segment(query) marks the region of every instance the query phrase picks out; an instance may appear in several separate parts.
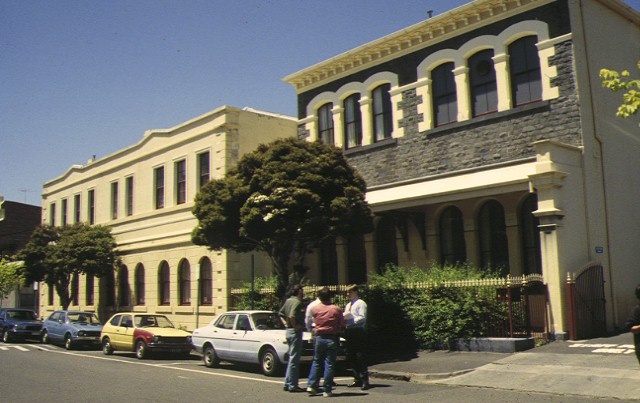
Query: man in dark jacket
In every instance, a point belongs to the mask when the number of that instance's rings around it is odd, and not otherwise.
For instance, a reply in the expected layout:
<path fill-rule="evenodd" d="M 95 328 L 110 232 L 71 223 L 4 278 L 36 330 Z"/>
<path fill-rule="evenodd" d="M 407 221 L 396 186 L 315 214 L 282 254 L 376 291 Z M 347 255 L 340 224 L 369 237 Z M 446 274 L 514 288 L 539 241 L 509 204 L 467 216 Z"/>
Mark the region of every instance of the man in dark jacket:
<path fill-rule="evenodd" d="M 631 312 L 624 327 L 625 331 L 629 331 L 633 333 L 634 337 L 635 352 L 640 364 L 640 303 L 634 307 Z M 635 290 L 635 294 L 640 302 L 640 283 Z"/>

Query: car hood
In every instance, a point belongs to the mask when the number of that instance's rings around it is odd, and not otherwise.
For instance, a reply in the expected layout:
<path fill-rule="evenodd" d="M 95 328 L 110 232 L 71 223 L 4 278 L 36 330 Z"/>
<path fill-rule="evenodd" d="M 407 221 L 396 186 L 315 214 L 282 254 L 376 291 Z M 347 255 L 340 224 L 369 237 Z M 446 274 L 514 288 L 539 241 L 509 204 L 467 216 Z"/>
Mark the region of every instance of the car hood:
<path fill-rule="evenodd" d="M 157 336 L 174 337 L 182 337 L 191 336 L 191 333 L 185 331 L 180 329 L 172 328 L 159 328 L 150 327 L 146 328 L 140 328 L 138 329 L 152 333 Z"/>

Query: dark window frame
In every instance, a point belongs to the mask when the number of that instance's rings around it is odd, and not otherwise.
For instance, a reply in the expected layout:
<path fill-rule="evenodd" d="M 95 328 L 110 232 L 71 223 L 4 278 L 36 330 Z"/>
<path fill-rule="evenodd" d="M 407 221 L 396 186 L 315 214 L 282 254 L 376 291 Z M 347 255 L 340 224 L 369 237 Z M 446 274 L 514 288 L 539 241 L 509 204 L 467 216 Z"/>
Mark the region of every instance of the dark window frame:
<path fill-rule="evenodd" d="M 354 93 L 343 100 L 343 115 L 344 145 L 345 149 L 361 146 L 362 144 L 362 117 L 360 107 L 360 93 Z"/>
<path fill-rule="evenodd" d="M 392 137 L 393 126 L 392 121 L 392 105 L 390 92 L 391 86 L 390 82 L 380 85 L 372 90 L 372 116 L 373 138 L 375 143 Z"/>

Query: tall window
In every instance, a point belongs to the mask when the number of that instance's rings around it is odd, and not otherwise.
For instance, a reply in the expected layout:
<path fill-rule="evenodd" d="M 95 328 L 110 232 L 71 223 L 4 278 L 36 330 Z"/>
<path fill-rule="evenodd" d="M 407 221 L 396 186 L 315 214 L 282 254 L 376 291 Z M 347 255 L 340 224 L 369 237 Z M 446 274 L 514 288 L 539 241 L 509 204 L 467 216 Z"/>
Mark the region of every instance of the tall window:
<path fill-rule="evenodd" d="M 539 223 L 539 219 L 532 214 L 537 208 L 537 196 L 532 193 L 522 204 L 520 210 L 520 222 L 522 241 L 522 252 L 524 271 L 525 274 L 542 273 L 540 236 L 538 227 Z"/>
<path fill-rule="evenodd" d="M 81 220 L 81 198 L 80 194 L 76 194 L 75 196 L 74 194 L 74 223 L 79 223 Z"/>
<path fill-rule="evenodd" d="M 112 182 L 111 185 L 111 218 L 114 220 L 118 218 L 118 182 Z"/>
<path fill-rule="evenodd" d="M 176 193 L 176 204 L 182 204 L 186 202 L 186 160 L 175 161 L 174 168 L 175 173 Z"/>
<path fill-rule="evenodd" d="M 484 204 L 481 208 L 479 212 L 477 221 L 478 225 L 481 267 L 486 268 L 499 269 L 502 275 L 507 275 L 509 272 L 509 265 L 508 246 L 504 213 L 504 209 L 499 202 L 493 200 Z"/>
<path fill-rule="evenodd" d="M 472 105 L 472 112 L 473 116 L 477 116 L 497 111 L 497 103 L 498 105 L 496 75 L 492 58 L 494 53 L 492 49 L 489 49 L 478 52 L 469 58 L 468 62 L 469 68 L 471 101 Z"/>
<path fill-rule="evenodd" d="M 208 151 L 202 153 L 198 155 L 198 188 L 202 188 L 210 179 L 210 154 Z"/>
<path fill-rule="evenodd" d="M 118 271 L 118 304 L 120 307 L 129 306 L 130 304 L 130 289 L 128 275 L 128 269 L 126 265 L 121 265 Z"/>
<path fill-rule="evenodd" d="M 50 284 L 48 287 L 47 301 L 49 306 L 53 305 L 54 303 L 54 285 Z"/>
<path fill-rule="evenodd" d="M 159 301 L 159 305 L 170 305 L 170 272 L 168 263 L 165 261 L 163 261 L 160 266 L 158 276 L 158 290 L 159 294 L 158 297 Z"/>
<path fill-rule="evenodd" d="M 536 45 L 537 41 L 537 36 L 527 36 L 516 41 L 509 45 L 509 67 L 511 79 L 511 86 L 513 105 L 517 106 L 542 99 L 542 93 L 540 63 Z"/>
<path fill-rule="evenodd" d="M 432 84 L 434 126 L 438 126 L 457 121 L 457 96 L 455 80 L 453 75 L 454 63 L 448 62 L 437 67 L 431 72 Z"/>
<path fill-rule="evenodd" d="M 135 271 L 135 293 L 136 305 L 145 305 L 145 274 L 144 267 L 141 263 L 137 263 Z"/>
<path fill-rule="evenodd" d="M 107 274 L 101 277 L 99 282 L 100 302 L 104 301 L 104 305 L 111 307 L 115 307 L 116 303 L 116 289 L 115 272 L 112 270 Z"/>
<path fill-rule="evenodd" d="M 190 305 L 190 289 L 191 285 L 190 278 L 190 266 L 189 262 L 184 258 L 179 265 L 178 271 L 179 299 L 180 305 Z"/>
<path fill-rule="evenodd" d="M 49 208 L 49 223 L 51 226 L 55 226 L 56 222 L 55 223 L 56 207 L 56 203 L 50 203 Z"/>
<path fill-rule="evenodd" d="M 79 274 L 73 274 L 71 280 L 70 289 L 70 293 L 71 305 L 79 306 Z"/>
<path fill-rule="evenodd" d="M 334 134 L 333 115 L 332 111 L 333 105 L 332 103 L 328 103 L 321 106 L 318 110 L 318 137 L 321 142 L 325 144 L 334 145 Z"/>
<path fill-rule="evenodd" d="M 130 176 L 125 179 L 125 189 L 126 211 L 126 215 L 129 216 L 133 215 L 133 195 L 134 187 L 133 176 Z"/>
<path fill-rule="evenodd" d="M 88 221 L 91 225 L 95 224 L 95 190 L 92 189 L 88 191 L 88 195 L 87 202 L 88 203 L 87 207 Z"/>
<path fill-rule="evenodd" d="M 65 227 L 68 223 L 68 200 L 66 199 L 62 199 L 61 204 L 61 225 Z"/>
<path fill-rule="evenodd" d="M 199 286 L 200 292 L 200 305 L 212 305 L 212 265 L 210 260 L 206 257 L 201 260 L 200 265 L 200 282 Z"/>
<path fill-rule="evenodd" d="M 94 305 L 94 276 L 90 274 L 87 274 L 86 276 L 85 297 L 86 305 L 90 305 L 88 306 Z"/>
<path fill-rule="evenodd" d="M 362 123 L 360 107 L 360 94 L 354 94 L 344 99 L 344 143 L 347 149 L 362 145 Z"/>
<path fill-rule="evenodd" d="M 159 167 L 154 169 L 154 188 L 155 204 L 155 208 L 158 209 L 164 208 L 164 167 Z"/>
<path fill-rule="evenodd" d="M 439 223 L 440 261 L 442 265 L 454 265 L 466 262 L 466 245 L 465 241 L 463 219 L 461 211 L 456 206 L 450 206 L 445 209 L 440 217 Z"/>
<path fill-rule="evenodd" d="M 392 114 L 390 90 L 390 84 L 384 84 L 375 88 L 372 93 L 373 103 L 373 128 L 375 141 L 379 141 L 391 137 L 392 129 Z"/>

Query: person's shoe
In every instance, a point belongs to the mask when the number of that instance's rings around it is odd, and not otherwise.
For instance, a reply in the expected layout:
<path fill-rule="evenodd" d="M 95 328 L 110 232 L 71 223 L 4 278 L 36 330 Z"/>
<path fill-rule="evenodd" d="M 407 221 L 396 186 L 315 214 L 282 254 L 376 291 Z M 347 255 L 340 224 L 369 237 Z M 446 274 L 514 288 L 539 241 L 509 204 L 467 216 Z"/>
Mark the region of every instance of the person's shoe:
<path fill-rule="evenodd" d="M 358 380 L 355 381 L 348 385 L 348 387 L 362 387 L 362 382 Z"/>
<path fill-rule="evenodd" d="M 312 387 L 307 387 L 306 392 L 311 396 L 315 396 L 318 392 L 316 388 Z"/>
<path fill-rule="evenodd" d="M 305 389 L 302 388 L 298 386 L 296 386 L 289 389 L 289 392 L 294 393 L 305 392 Z"/>
<path fill-rule="evenodd" d="M 363 383 L 361 387 L 361 390 L 365 391 L 366 390 L 370 389 L 371 387 L 371 385 L 367 382 L 365 383 Z"/>
<path fill-rule="evenodd" d="M 284 385 L 286 386 L 283 386 L 283 391 L 287 391 L 288 393 L 289 389 L 288 386 Z"/>
<path fill-rule="evenodd" d="M 333 393 L 331 392 L 323 392 L 323 397 L 327 398 L 328 397 L 333 397 Z"/>

